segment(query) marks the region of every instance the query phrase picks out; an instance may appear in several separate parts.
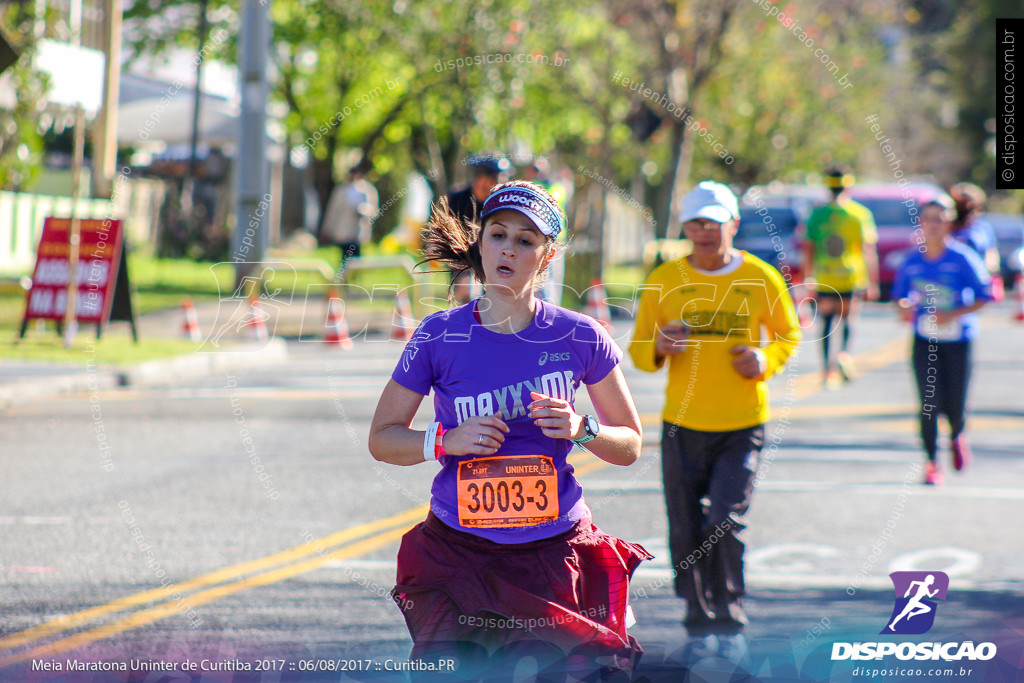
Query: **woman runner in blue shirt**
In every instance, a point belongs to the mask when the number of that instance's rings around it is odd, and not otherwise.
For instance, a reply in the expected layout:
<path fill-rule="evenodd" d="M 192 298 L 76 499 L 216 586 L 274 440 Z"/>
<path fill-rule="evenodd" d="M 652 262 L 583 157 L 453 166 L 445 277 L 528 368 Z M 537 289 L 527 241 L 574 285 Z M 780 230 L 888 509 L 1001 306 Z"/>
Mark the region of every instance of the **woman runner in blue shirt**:
<path fill-rule="evenodd" d="M 921 404 L 920 421 L 921 438 L 927 456 L 925 484 L 939 485 L 945 477 L 937 460 L 938 415 L 944 413 L 950 425 L 953 468 L 959 472 L 970 463 L 971 453 L 964 431 L 966 401 L 971 369 L 971 343 L 978 333 L 978 321 L 975 312 L 992 299 L 990 277 L 979 257 L 968 247 L 950 237 L 955 213 L 953 201 L 945 194 L 921 206 L 920 226 L 922 239 L 918 249 L 905 259 L 896 277 L 892 294 L 904 319 L 914 324 L 913 366 Z"/>

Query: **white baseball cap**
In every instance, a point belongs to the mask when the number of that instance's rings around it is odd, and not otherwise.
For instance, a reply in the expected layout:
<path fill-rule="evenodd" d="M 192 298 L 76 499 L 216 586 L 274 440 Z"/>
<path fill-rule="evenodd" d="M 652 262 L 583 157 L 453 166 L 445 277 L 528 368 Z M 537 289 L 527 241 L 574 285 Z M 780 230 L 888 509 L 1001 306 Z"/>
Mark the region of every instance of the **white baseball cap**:
<path fill-rule="evenodd" d="M 684 198 L 680 221 L 684 223 L 699 218 L 709 219 L 719 223 L 724 223 L 739 216 L 738 202 L 735 195 L 728 186 L 714 181 L 704 181 L 697 184 Z"/>

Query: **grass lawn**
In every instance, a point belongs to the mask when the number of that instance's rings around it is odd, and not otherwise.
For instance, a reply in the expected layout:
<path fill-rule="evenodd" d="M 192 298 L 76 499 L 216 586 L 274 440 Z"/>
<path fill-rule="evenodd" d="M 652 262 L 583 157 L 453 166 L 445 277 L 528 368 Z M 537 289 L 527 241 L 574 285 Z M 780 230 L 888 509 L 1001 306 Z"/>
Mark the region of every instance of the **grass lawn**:
<path fill-rule="evenodd" d="M 636 288 L 645 282 L 645 271 L 642 265 L 628 266 L 615 266 L 608 268 L 604 275 L 604 284 L 607 295 L 611 298 L 620 298 L 633 299 L 636 295 Z"/>
<path fill-rule="evenodd" d="M 16 333 L 20 326 L 24 311 L 25 299 L 23 294 L 0 292 L 0 341 L 4 338 L 6 332 Z M 175 308 L 180 306 L 184 297 L 190 295 L 170 292 L 137 292 L 132 301 L 137 315 L 147 313 L 166 308 Z M 214 301 L 218 298 L 214 295 L 200 294 L 191 294 L 193 301 L 197 303 L 204 301 Z M 30 330 L 34 329 L 35 321 L 28 326 Z"/>
<path fill-rule="evenodd" d="M 134 303 L 140 313 L 180 306 L 183 298 L 189 295 L 196 303 L 234 296 L 235 276 L 233 264 L 133 257 L 129 261 L 129 270 L 135 291 Z M 267 292 L 281 290 L 281 294 L 296 299 L 308 296 L 322 297 L 323 287 L 330 282 L 319 270 L 301 268 L 322 260 L 332 272 L 341 257 L 336 247 L 323 247 L 311 252 L 289 253 L 279 256 L 267 256 L 267 262 L 281 262 L 280 267 L 269 266 L 264 273 L 264 285 Z M 404 287 L 412 283 L 412 279 L 402 267 L 352 272 L 346 279 L 349 293 L 371 292 L 377 287 L 392 285 Z M 367 306 L 372 309 L 392 307 L 390 301 L 376 296 L 373 301 L 360 302 L 355 297 L 350 303 Z M 293 269 L 286 265 L 292 262 L 301 267 Z M 0 314 L 0 326 L 4 318 Z"/>
<path fill-rule="evenodd" d="M 99 343 L 95 343 L 94 328 L 90 326 L 80 330 L 73 347 L 69 349 L 64 348 L 62 341 L 52 329 L 45 333 L 31 331 L 24 340 L 18 341 L 15 334 L 0 336 L 0 361 L 35 361 L 59 364 L 84 364 L 91 360 L 103 365 L 122 365 L 186 354 L 195 350 L 200 344 L 183 339 L 143 339 L 136 345 L 129 335 L 119 330 L 112 334 L 105 334 Z"/>
<path fill-rule="evenodd" d="M 22 292 L 8 288 L 0 291 L 0 359 L 44 360 L 54 362 L 77 362 L 92 358 L 99 362 L 128 363 L 191 352 L 196 346 L 185 339 L 143 339 L 139 345 L 133 344 L 119 324 L 112 333 L 107 332 L 92 353 L 83 350 L 95 338 L 92 327 L 82 328 L 75 349 L 64 349 L 50 322 L 43 333 L 32 323 L 25 341 L 15 344 L 26 300 Z M 234 295 L 235 276 L 233 263 L 197 262 L 185 259 L 160 259 L 133 253 L 129 258 L 129 272 L 134 292 L 133 305 L 137 315 L 180 306 L 187 296 L 198 305 Z M 319 269 L 310 267 L 322 261 L 332 273 L 341 256 L 337 247 L 321 247 L 312 251 L 288 252 L 268 256 L 266 260 L 297 264 L 298 269 L 283 265 L 265 274 L 265 286 L 268 291 L 278 290 L 299 300 L 308 294 L 320 298 L 327 281 Z M 405 287 L 413 281 L 401 267 L 352 271 L 346 279 L 344 294 L 348 304 L 368 310 L 390 311 L 394 304 L 389 294 L 369 296 L 376 288 Z M 620 266 L 609 269 L 604 278 L 609 297 L 633 298 L 635 286 L 643 282 L 644 272 L 642 266 Z M 416 278 L 430 285 L 412 294 L 430 299 L 430 306 L 435 307 L 447 297 L 447 273 L 436 273 Z M 378 245 L 368 245 L 364 256 L 383 255 Z"/>
<path fill-rule="evenodd" d="M 234 266 L 230 263 L 197 262 L 184 259 L 161 259 L 134 254 L 129 256 L 129 273 L 134 293 L 132 302 L 136 313 L 142 315 L 157 310 L 179 307 L 185 297 L 190 297 L 196 303 L 230 297 L 234 294 L 235 280 Z M 269 292 L 278 289 L 299 297 L 304 296 L 311 286 L 318 294 L 327 282 L 318 270 L 291 270 L 287 265 L 275 268 L 264 283 Z M 350 280 L 352 284 L 370 291 L 379 286 L 391 284 L 408 285 L 412 280 L 398 268 L 356 272 Z M 24 293 L 5 290 L 0 293 L 0 331 L 18 329 L 24 309 Z M 295 253 L 266 259 L 287 262 L 291 260 L 300 261 L 322 260 L 332 269 L 338 263 L 338 249 L 325 246 L 312 252 Z M 370 306 L 390 307 L 390 302 L 376 299 Z M 351 291 L 360 291 L 356 286 Z"/>
<path fill-rule="evenodd" d="M 123 323 L 118 323 L 112 331 L 107 330 L 99 344 L 95 344 L 95 331 L 91 325 L 80 329 L 74 349 L 65 349 L 56 333 L 54 323 L 48 321 L 41 330 L 33 320 L 24 341 L 18 341 L 17 336 L 25 306 L 25 295 L 20 290 L 8 287 L 0 291 L 0 360 L 45 361 L 55 363 L 77 363 L 92 359 L 97 362 L 123 364 L 190 353 L 197 345 L 187 340 L 143 338 L 137 345 L 132 342 Z M 178 308 L 187 296 L 198 305 L 234 295 L 235 273 L 233 263 L 197 262 L 185 259 L 158 259 L 148 256 L 132 254 L 129 258 L 129 273 L 133 291 L 133 306 L 137 316 L 168 308 Z M 281 290 L 282 294 L 299 299 L 307 296 L 321 298 L 327 281 L 318 268 L 300 269 L 324 261 L 328 269 L 336 268 L 340 255 L 337 248 L 326 247 L 308 251 L 270 256 L 265 260 L 298 264 L 298 269 L 283 265 L 265 274 L 265 286 L 268 291 Z M 360 301 L 359 296 L 364 290 L 368 293 L 378 287 L 397 284 L 403 288 L 412 281 L 402 268 L 352 272 L 346 295 L 349 304 L 372 310 L 390 311 L 394 305 L 391 297 L 379 295 Z M 372 247 L 367 255 L 377 255 Z M 91 344 L 92 351 L 84 350 Z"/>

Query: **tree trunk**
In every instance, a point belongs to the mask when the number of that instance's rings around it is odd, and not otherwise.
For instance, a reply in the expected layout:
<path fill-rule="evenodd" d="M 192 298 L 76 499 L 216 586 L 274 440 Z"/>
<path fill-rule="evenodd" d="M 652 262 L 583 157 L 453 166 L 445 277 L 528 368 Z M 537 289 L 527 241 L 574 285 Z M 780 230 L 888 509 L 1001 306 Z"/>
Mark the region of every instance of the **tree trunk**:
<path fill-rule="evenodd" d="M 671 154 L 667 173 L 663 175 L 655 194 L 656 238 L 662 239 L 669 236 L 669 227 L 674 224 L 676 217 L 672 215 L 673 193 L 676 184 L 675 179 L 678 172 L 680 158 L 685 135 L 685 129 L 680 122 L 673 119 L 669 133 Z"/>
<path fill-rule="evenodd" d="M 320 215 L 317 227 L 317 235 L 319 235 L 322 228 L 328 202 L 335 183 L 333 177 L 333 158 L 321 159 L 313 157 L 311 161 L 311 165 L 313 186 L 316 192 L 320 207 Z"/>
<path fill-rule="evenodd" d="M 431 166 L 431 170 L 435 171 L 437 175 L 427 179 L 433 188 L 447 188 L 449 185 L 448 177 L 446 172 L 442 150 L 437 138 L 436 131 L 430 123 L 425 124 L 425 135 Z"/>
<path fill-rule="evenodd" d="M 670 209 L 670 220 L 667 226 L 669 233 L 675 238 L 681 236 L 681 225 L 679 221 L 679 217 L 682 207 L 682 200 L 691 185 L 690 173 L 692 165 L 692 160 L 696 136 L 685 136 L 685 129 L 683 129 L 674 176 L 674 185 L 672 193 L 672 201 Z"/>
<path fill-rule="evenodd" d="M 606 188 L 598 182 L 590 182 L 583 190 L 574 193 L 574 199 L 579 198 L 576 204 L 575 219 L 575 238 L 570 244 L 572 253 L 571 258 L 567 259 L 564 284 L 567 297 L 562 301 L 571 306 L 574 300 L 579 308 L 586 304 L 583 295 L 594 277 L 602 277 L 603 241 L 603 228 L 606 212 Z"/>

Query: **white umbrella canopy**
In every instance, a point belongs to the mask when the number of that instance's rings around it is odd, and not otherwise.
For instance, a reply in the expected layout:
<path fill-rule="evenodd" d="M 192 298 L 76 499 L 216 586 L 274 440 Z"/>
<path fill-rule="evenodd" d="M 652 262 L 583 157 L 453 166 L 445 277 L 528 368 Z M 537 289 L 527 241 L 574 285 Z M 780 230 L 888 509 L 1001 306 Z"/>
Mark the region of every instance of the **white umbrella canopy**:
<path fill-rule="evenodd" d="M 191 97 L 178 96 L 167 101 L 163 98 L 150 98 L 119 105 L 117 138 L 118 144 L 139 146 L 154 142 L 163 142 L 169 146 L 190 144 L 192 134 L 193 101 Z M 223 100 L 212 98 L 203 98 L 200 108 L 198 143 L 209 146 L 233 145 L 236 141 L 239 122 L 239 108 Z"/>

